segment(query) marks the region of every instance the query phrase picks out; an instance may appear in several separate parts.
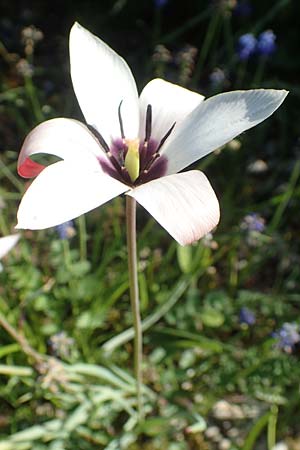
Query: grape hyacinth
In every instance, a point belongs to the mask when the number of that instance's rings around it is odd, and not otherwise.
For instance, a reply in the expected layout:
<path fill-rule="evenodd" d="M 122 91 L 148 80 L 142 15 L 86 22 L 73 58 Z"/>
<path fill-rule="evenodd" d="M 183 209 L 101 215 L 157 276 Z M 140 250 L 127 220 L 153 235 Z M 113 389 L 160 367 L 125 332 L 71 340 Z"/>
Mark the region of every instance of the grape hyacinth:
<path fill-rule="evenodd" d="M 255 53 L 257 42 L 256 38 L 255 37 L 252 33 L 247 33 L 239 37 L 237 52 L 240 59 L 240 60 L 244 61 L 248 60 L 251 55 Z"/>
<path fill-rule="evenodd" d="M 277 339 L 277 347 L 287 353 L 292 353 L 295 349 L 296 345 L 300 343 L 300 328 L 298 324 L 285 322 L 279 330 L 274 332 L 272 336 Z"/>
<path fill-rule="evenodd" d="M 55 227 L 59 237 L 61 240 L 65 240 L 69 239 L 73 237 L 75 233 L 74 223 L 73 220 L 70 220 L 58 225 Z"/>
<path fill-rule="evenodd" d="M 238 41 L 237 49 L 237 53 L 241 61 L 245 61 L 249 59 L 253 54 L 266 57 L 271 56 L 275 52 L 277 47 L 275 42 L 276 36 L 272 30 L 266 30 L 260 34 L 257 39 L 252 33 L 247 33 L 241 36 Z"/>
<path fill-rule="evenodd" d="M 256 53 L 262 56 L 269 56 L 273 54 L 276 50 L 276 42 L 275 44 L 276 36 L 271 29 L 263 32 L 258 36 L 256 47 Z"/>
<path fill-rule="evenodd" d="M 215 88 L 222 86 L 222 85 L 226 80 L 226 76 L 223 70 L 219 68 L 215 68 L 211 73 L 209 77 L 209 80 L 212 87 Z"/>
<path fill-rule="evenodd" d="M 256 213 L 250 213 L 245 216 L 241 224 L 241 229 L 249 232 L 253 232 L 261 233 L 264 231 L 265 227 L 265 219 Z"/>
<path fill-rule="evenodd" d="M 251 326 L 255 324 L 256 320 L 255 314 L 251 310 L 246 307 L 242 307 L 239 312 L 239 320 L 241 324 L 245 324 L 249 326 Z"/>

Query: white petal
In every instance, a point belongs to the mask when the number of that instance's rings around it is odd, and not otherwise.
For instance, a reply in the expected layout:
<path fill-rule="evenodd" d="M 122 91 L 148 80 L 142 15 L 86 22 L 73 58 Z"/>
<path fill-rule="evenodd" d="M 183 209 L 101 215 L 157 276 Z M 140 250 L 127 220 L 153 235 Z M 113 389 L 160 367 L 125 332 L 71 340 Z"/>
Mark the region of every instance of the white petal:
<path fill-rule="evenodd" d="M 182 245 L 189 244 L 199 239 L 213 229 L 217 224 L 219 220 L 219 204 L 215 194 L 206 176 L 201 171 L 190 171 L 188 172 L 172 175 L 157 179 L 133 189 L 126 194 L 133 197 L 169 232 L 172 237 Z"/>
<path fill-rule="evenodd" d="M 128 186 L 114 179 L 100 171 L 82 171 L 81 167 L 64 161 L 60 161 L 45 168 L 30 186 L 24 195 L 18 210 L 18 223 L 17 228 L 32 229 L 42 229 L 57 225 L 77 217 L 99 206 L 120 194 L 128 190 Z"/>
<path fill-rule="evenodd" d="M 261 90 L 238 91 L 221 94 L 215 96 L 203 102 L 194 110 L 190 114 L 173 132 L 162 149 L 161 153 L 168 158 L 168 173 L 176 173 L 232 139 L 244 131 L 260 123 L 272 114 L 281 104 L 285 98 L 288 92 L 284 90 Z"/>
<path fill-rule="evenodd" d="M 76 22 L 70 32 L 70 58 L 72 82 L 79 104 L 87 122 L 99 131 L 109 145 L 112 137 L 121 137 L 118 117 L 118 109 L 121 102 L 121 112 L 126 138 L 137 138 L 139 124 L 138 95 L 136 85 L 132 74 L 126 62 L 106 44 Z"/>
<path fill-rule="evenodd" d="M 32 130 L 26 138 L 22 146 L 18 161 L 18 173 L 24 177 L 30 177 L 38 175 L 44 168 L 44 166 L 31 160 L 29 156 L 40 153 L 44 153 L 58 156 L 63 159 L 72 161 L 79 160 L 82 165 L 93 163 L 97 163 L 96 157 L 104 154 L 97 140 L 84 124 L 78 121 L 64 118 L 57 118 L 46 121 L 40 124 Z"/>
<path fill-rule="evenodd" d="M 4 257 L 16 244 L 18 241 L 20 237 L 20 235 L 18 234 L 13 234 L 15 235 L 10 235 L 0 238 L 0 259 Z"/>
<path fill-rule="evenodd" d="M 140 130 L 139 135 L 143 140 L 145 136 L 145 131 L 146 111 L 149 104 L 152 106 L 152 131 L 151 136 L 156 140 L 160 141 L 176 121 L 177 125 L 194 109 L 204 100 L 204 96 L 169 82 L 159 79 L 154 79 L 147 84 L 143 90 L 140 97 Z"/>

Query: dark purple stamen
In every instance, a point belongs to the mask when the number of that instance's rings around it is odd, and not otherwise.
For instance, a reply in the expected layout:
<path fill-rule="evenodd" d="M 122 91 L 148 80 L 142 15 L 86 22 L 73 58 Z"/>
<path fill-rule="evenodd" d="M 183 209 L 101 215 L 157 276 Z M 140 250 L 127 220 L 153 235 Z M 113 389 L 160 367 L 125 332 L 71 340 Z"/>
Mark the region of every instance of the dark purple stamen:
<path fill-rule="evenodd" d="M 90 125 L 87 125 L 88 129 L 92 132 L 95 137 L 104 151 L 105 155 L 99 157 L 99 162 L 103 170 L 111 176 L 131 186 L 136 186 L 155 179 L 165 175 L 167 170 L 167 158 L 160 155 L 159 151 L 172 132 L 176 123 L 174 123 L 163 137 L 159 143 L 155 140 L 151 138 L 152 128 L 152 107 L 149 103 L 147 106 L 145 124 L 145 136 L 144 141 L 139 144 L 140 173 L 137 179 L 133 183 L 125 166 L 125 159 L 128 149 L 121 112 L 122 100 L 119 105 L 118 110 L 118 116 L 121 138 L 114 139 L 109 146 L 99 131 Z"/>
<path fill-rule="evenodd" d="M 92 126 L 88 124 L 87 125 L 88 129 L 92 132 L 104 150 L 109 159 L 114 167 L 121 176 L 122 176 L 122 171 L 120 165 L 116 159 L 112 154 L 108 145 L 101 134 L 100 134 L 98 130 L 97 130 Z"/>
<path fill-rule="evenodd" d="M 154 139 L 150 139 L 148 142 L 140 144 L 139 148 L 140 160 L 140 170 L 141 172 L 145 169 L 148 164 L 148 163 L 152 158 L 156 151 L 157 147 L 157 143 Z"/>
<path fill-rule="evenodd" d="M 161 140 L 156 151 L 156 152 L 160 152 L 159 151 L 163 145 L 164 143 L 170 135 L 174 128 L 176 124 L 176 122 L 174 122 L 174 123 L 165 135 Z"/>
<path fill-rule="evenodd" d="M 92 125 L 87 124 L 88 129 L 90 130 L 99 142 L 102 147 L 106 153 L 110 153 L 110 149 L 108 145 L 99 131 L 95 129 Z"/>
<path fill-rule="evenodd" d="M 155 159 L 152 163 L 150 168 L 147 170 L 141 171 L 141 172 L 138 178 L 135 182 L 136 185 L 140 185 L 152 180 L 159 178 L 165 175 L 167 171 L 167 164 L 168 162 L 166 157 L 162 156 L 159 156 L 161 157 Z"/>
<path fill-rule="evenodd" d="M 122 100 L 119 105 L 118 110 L 118 115 L 120 127 L 120 130 L 122 139 L 125 139 L 125 135 L 124 131 L 123 122 L 121 114 L 121 107 L 123 100 Z"/>
<path fill-rule="evenodd" d="M 148 161 L 143 170 L 143 172 L 147 173 L 152 165 L 156 159 L 160 157 L 160 154 L 156 151 L 152 156 L 152 158 Z"/>
<path fill-rule="evenodd" d="M 145 138 L 145 143 L 148 142 L 149 142 L 151 136 L 152 126 L 152 107 L 150 104 L 147 106 L 146 117 L 146 121 Z"/>

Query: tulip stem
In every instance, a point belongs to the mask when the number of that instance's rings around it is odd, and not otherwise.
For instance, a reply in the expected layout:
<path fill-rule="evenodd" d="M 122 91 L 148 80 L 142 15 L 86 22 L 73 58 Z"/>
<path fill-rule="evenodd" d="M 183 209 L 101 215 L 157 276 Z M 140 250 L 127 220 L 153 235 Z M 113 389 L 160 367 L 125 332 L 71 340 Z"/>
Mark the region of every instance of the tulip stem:
<path fill-rule="evenodd" d="M 135 199 L 129 196 L 126 196 L 126 214 L 127 236 L 128 263 L 130 294 L 132 312 L 133 316 L 134 338 L 134 371 L 136 380 L 137 398 L 138 419 L 139 423 L 143 417 L 142 392 L 142 331 L 140 311 L 139 296 L 137 258 L 136 231 L 136 203 Z"/>

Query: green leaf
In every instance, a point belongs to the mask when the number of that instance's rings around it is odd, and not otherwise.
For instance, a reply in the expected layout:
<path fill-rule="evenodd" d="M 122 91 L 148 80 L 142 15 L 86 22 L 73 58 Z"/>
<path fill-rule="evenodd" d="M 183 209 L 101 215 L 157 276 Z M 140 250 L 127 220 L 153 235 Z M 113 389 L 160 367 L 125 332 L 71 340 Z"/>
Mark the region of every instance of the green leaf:
<path fill-rule="evenodd" d="M 82 313 L 78 318 L 76 322 L 76 328 L 81 329 L 88 329 L 92 330 L 101 327 L 103 323 L 104 317 L 100 315 L 95 315 L 94 311 L 88 310 Z"/>
<path fill-rule="evenodd" d="M 179 266 L 181 270 L 184 274 L 189 274 L 192 270 L 193 263 L 192 248 L 191 246 L 184 246 L 177 245 L 177 258 Z"/>
<path fill-rule="evenodd" d="M 209 306 L 205 306 L 200 314 L 201 319 L 204 325 L 208 327 L 217 328 L 223 325 L 225 318 L 223 314 L 219 311 Z"/>
<path fill-rule="evenodd" d="M 155 437 L 153 436 L 161 435 L 166 433 L 168 429 L 169 421 L 170 420 L 158 417 L 153 417 L 155 418 L 149 418 L 144 422 L 141 425 L 141 431 L 145 433 L 148 436 Z"/>
<path fill-rule="evenodd" d="M 14 353 L 20 351 L 20 345 L 16 343 L 12 343 L 14 344 L 9 344 L 1 347 L 0 350 L 0 358 L 1 358 L 12 353 Z"/>
<path fill-rule="evenodd" d="M 86 423 L 89 416 L 89 412 L 91 408 L 91 403 L 88 401 L 86 401 L 75 409 L 75 410 L 68 418 L 65 422 L 64 427 L 65 430 L 70 433 L 71 432 L 77 428 L 77 426 L 81 425 Z"/>
<path fill-rule="evenodd" d="M 242 446 L 242 450 L 253 450 L 256 442 L 263 430 L 267 425 L 269 421 L 270 414 L 268 411 L 267 413 L 260 417 L 256 422 L 250 431 L 246 439 L 243 448 Z"/>
<path fill-rule="evenodd" d="M 157 333 L 171 337 L 178 338 L 175 342 L 178 347 L 199 347 L 205 350 L 216 353 L 220 353 L 224 350 L 225 344 L 220 342 L 216 340 L 211 339 L 201 335 L 201 334 L 189 332 L 184 330 L 179 330 L 171 328 L 164 327 L 160 327 L 156 329 Z M 168 338 L 168 342 L 170 341 Z"/>
<path fill-rule="evenodd" d="M 29 367 L 14 366 L 6 365 L 0 365 L 0 374 L 2 375 L 15 376 L 22 376 L 26 377 L 28 376 L 32 376 L 34 373 L 33 369 Z"/>

